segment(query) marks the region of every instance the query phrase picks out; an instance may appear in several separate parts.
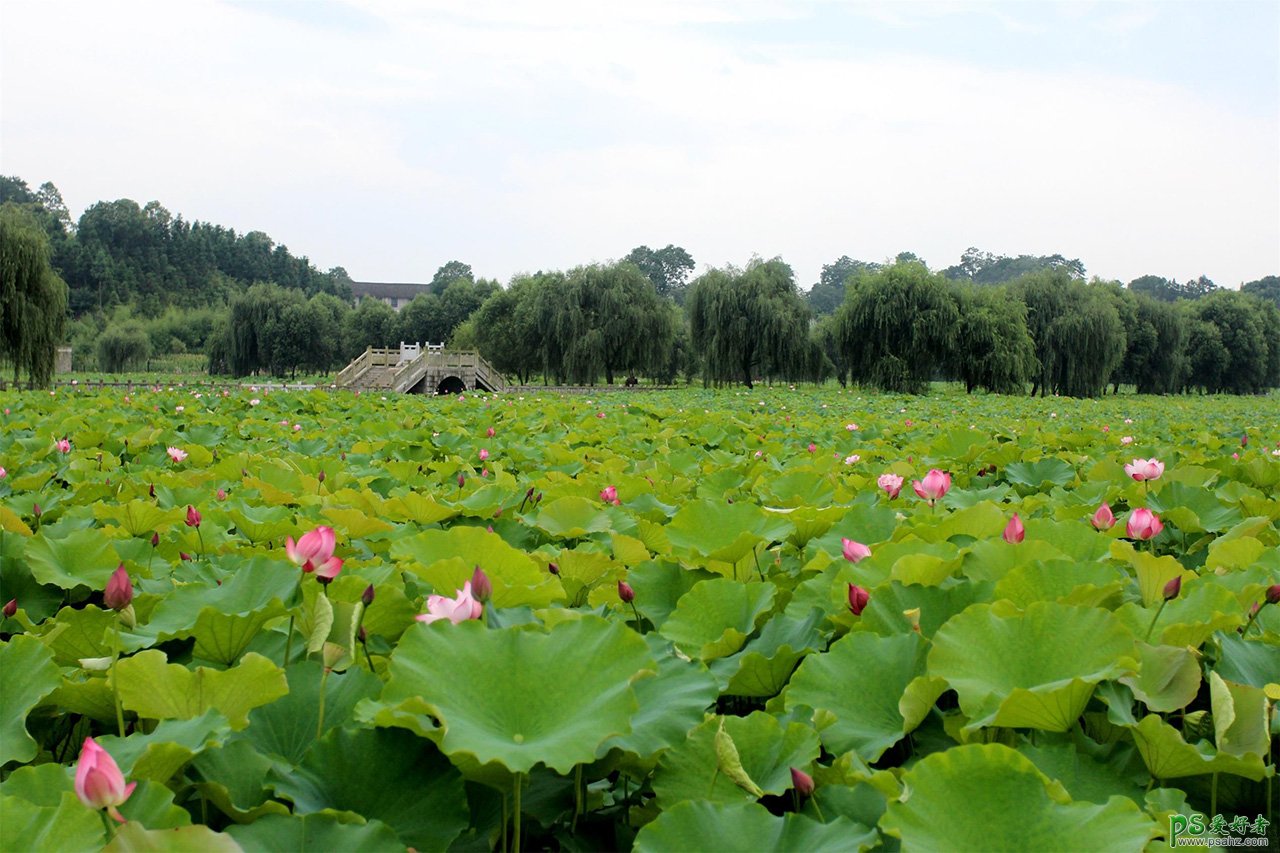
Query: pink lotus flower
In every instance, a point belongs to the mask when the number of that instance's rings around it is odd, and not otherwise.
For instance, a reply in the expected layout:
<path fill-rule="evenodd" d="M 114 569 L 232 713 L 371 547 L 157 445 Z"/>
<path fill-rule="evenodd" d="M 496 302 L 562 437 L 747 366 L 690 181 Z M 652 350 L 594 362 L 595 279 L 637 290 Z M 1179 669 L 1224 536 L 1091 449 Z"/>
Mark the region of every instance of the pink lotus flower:
<path fill-rule="evenodd" d="M 1165 584 L 1163 591 L 1163 598 L 1167 601 L 1177 598 L 1180 593 L 1182 582 L 1182 575 L 1177 575 Z"/>
<path fill-rule="evenodd" d="M 814 453 L 817 448 L 816 444 L 811 442 L 808 446 L 807 449 L 809 453 Z"/>
<path fill-rule="evenodd" d="M 634 590 L 629 583 L 619 580 L 617 585 L 620 600 L 626 603 L 632 603 L 635 598 L 635 594 Z"/>
<path fill-rule="evenodd" d="M 849 423 L 844 426 L 847 431 L 857 431 L 859 428 L 856 423 Z"/>
<path fill-rule="evenodd" d="M 167 454 L 174 463 L 179 463 L 183 461 L 187 458 L 188 454 L 186 451 L 176 447 L 171 446 L 167 448 Z"/>
<path fill-rule="evenodd" d="M 1163 528 L 1163 524 L 1157 515 L 1145 508 L 1140 508 L 1133 511 L 1130 515 L 1126 525 L 1128 537 L 1142 541 L 1147 541 L 1159 535 Z"/>
<path fill-rule="evenodd" d="M 852 454 L 844 458 L 844 464 L 847 466 L 855 464 L 860 461 L 861 458 L 859 454 Z"/>
<path fill-rule="evenodd" d="M 478 457 L 481 462 L 486 461 L 489 457 L 489 451 L 483 448 L 478 452 Z"/>
<path fill-rule="evenodd" d="M 480 566 L 476 566 L 470 581 L 473 597 L 482 603 L 486 602 L 492 597 L 492 585 L 490 580 L 487 575 Z"/>
<path fill-rule="evenodd" d="M 1125 446 L 1132 444 L 1135 440 L 1133 436 L 1130 435 L 1126 436 L 1121 436 L 1121 444 Z"/>
<path fill-rule="evenodd" d="M 125 819 L 119 812 L 117 807 L 126 803 L 137 783 L 126 784 L 122 773 L 112 757 L 91 738 L 86 738 L 76 767 L 74 787 L 77 796 L 83 804 L 92 809 L 106 808 L 113 820 L 123 823 Z"/>
<path fill-rule="evenodd" d="M 890 500 L 896 499 L 900 492 L 904 481 L 901 476 L 891 473 L 886 473 L 881 475 L 877 479 L 877 483 L 880 489 L 884 490 Z"/>
<path fill-rule="evenodd" d="M 416 620 L 429 624 L 439 620 L 445 619 L 455 624 L 471 619 L 477 619 L 483 614 L 483 605 L 472 596 L 471 581 L 466 581 L 456 598 L 450 598 L 436 594 L 427 597 L 427 612 L 416 616 Z"/>
<path fill-rule="evenodd" d="M 121 611 L 130 605 L 133 597 L 133 589 L 129 575 L 122 562 L 109 578 L 104 591 L 104 603 L 110 610 Z"/>
<path fill-rule="evenodd" d="M 1124 470 L 1134 480 L 1139 482 L 1158 479 L 1162 476 L 1165 467 L 1163 463 L 1154 459 L 1134 459 L 1131 463 L 1124 466 Z"/>
<path fill-rule="evenodd" d="M 322 562 L 314 564 L 311 570 L 315 573 L 317 580 L 323 584 L 328 584 L 339 574 L 343 566 L 344 562 L 341 558 L 331 556 L 326 560 Z M 304 571 L 309 571 L 307 570 L 304 565 Z"/>
<path fill-rule="evenodd" d="M 18 605 L 15 597 L 14 598 L 5 603 L 2 610 L 3 616 L 7 618 L 12 617 L 17 613 Z"/>
<path fill-rule="evenodd" d="M 218 501 L 225 501 L 227 498 L 227 494 L 225 490 L 221 488 L 216 490 L 215 496 Z"/>
<path fill-rule="evenodd" d="M 938 469 L 931 469 L 922 480 L 913 481 L 913 489 L 918 496 L 929 501 L 931 506 L 945 495 L 951 486 L 951 478 L 949 474 Z"/>
<path fill-rule="evenodd" d="M 7 475 L 6 469 L 2 466 L 0 466 L 0 479 L 4 479 Z"/>
<path fill-rule="evenodd" d="M 608 485 L 600 493 L 600 499 L 606 503 L 619 504 L 616 487 L 612 485 Z"/>
<path fill-rule="evenodd" d="M 1116 519 L 1109 505 L 1103 503 L 1098 508 L 1089 521 L 1096 530 L 1107 530 L 1115 525 Z"/>
<path fill-rule="evenodd" d="M 871 556 L 871 550 L 867 545 L 848 538 L 842 538 L 842 552 L 845 559 L 854 563 Z"/>
<path fill-rule="evenodd" d="M 495 437 L 495 429 L 491 425 L 486 431 L 486 436 L 490 438 Z"/>
<path fill-rule="evenodd" d="M 815 787 L 814 779 L 807 773 L 796 768 L 792 767 L 790 770 L 793 786 L 797 792 L 802 796 L 811 796 Z"/>
<path fill-rule="evenodd" d="M 301 536 L 295 543 L 292 537 L 286 537 L 286 554 L 291 561 L 302 568 L 304 572 L 315 571 L 317 567 L 326 564 L 332 559 L 337 539 L 332 528 L 327 526 L 320 526 Z"/>
<path fill-rule="evenodd" d="M 869 591 L 855 584 L 848 584 L 848 602 L 851 613 L 855 616 L 860 616 L 869 602 Z"/>
<path fill-rule="evenodd" d="M 1003 539 L 1007 542 L 1014 544 L 1023 542 L 1025 538 L 1025 528 L 1018 514 L 1015 512 L 1003 531 Z"/>
<path fill-rule="evenodd" d="M 185 522 L 187 526 L 199 528 L 202 521 L 202 516 L 192 505 L 188 505 L 187 509 Z"/>
<path fill-rule="evenodd" d="M 55 444 L 55 449 L 59 452 L 65 454 L 69 453 L 71 449 L 71 444 L 68 439 L 64 438 L 56 441 Z"/>

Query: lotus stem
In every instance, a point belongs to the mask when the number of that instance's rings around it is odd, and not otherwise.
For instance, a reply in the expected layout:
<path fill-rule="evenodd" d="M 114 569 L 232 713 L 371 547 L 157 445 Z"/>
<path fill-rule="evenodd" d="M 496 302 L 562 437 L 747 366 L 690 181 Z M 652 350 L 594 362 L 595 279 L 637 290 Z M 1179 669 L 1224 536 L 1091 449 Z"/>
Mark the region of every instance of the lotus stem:
<path fill-rule="evenodd" d="M 323 666 L 322 671 L 318 704 L 317 740 L 321 739 L 323 732 L 323 728 L 325 708 L 326 688 L 326 684 L 330 671 L 329 666 Z"/>
<path fill-rule="evenodd" d="M 113 840 L 116 830 L 114 823 L 108 815 L 105 809 L 99 809 L 99 814 L 102 820 L 106 830 L 107 842 L 109 843 Z"/>
<path fill-rule="evenodd" d="M 113 650 L 111 669 L 111 677 L 113 692 L 113 696 L 118 728 L 118 733 L 121 738 L 125 738 L 125 730 L 122 706 L 120 697 L 117 667 L 121 646 L 119 617 L 115 623 Z"/>
<path fill-rule="evenodd" d="M 203 539 L 202 532 L 199 526 L 196 526 L 200 548 L 199 556 L 203 559 L 203 554 L 205 547 L 203 543 Z"/>
<path fill-rule="evenodd" d="M 521 849 L 521 794 L 523 778 L 523 773 L 517 773 L 515 777 L 513 825 L 512 840 L 512 850 L 518 853 Z"/>
<path fill-rule="evenodd" d="M 1211 791 L 1211 804 L 1210 815 L 1218 815 L 1218 810 L 1217 802 L 1218 796 L 1218 781 L 1219 773 L 1216 772 L 1212 774 Z"/>
<path fill-rule="evenodd" d="M 825 818 L 816 799 L 817 798 L 811 798 L 811 802 L 813 803 L 815 810 L 820 821 L 825 824 L 826 822 Z"/>
<path fill-rule="evenodd" d="M 576 827 L 578 819 L 583 809 L 582 774 L 582 764 L 575 765 L 574 791 L 575 795 L 575 806 L 570 829 L 571 834 L 576 834 Z"/>
<path fill-rule="evenodd" d="M 293 640 L 295 614 L 291 613 L 288 625 L 286 646 L 283 663 L 283 668 L 287 669 L 291 658 L 291 648 Z"/>
<path fill-rule="evenodd" d="M 1164 598 L 1159 606 L 1144 638 L 1144 642 L 1148 642 L 1156 624 L 1161 614 L 1169 599 Z"/>

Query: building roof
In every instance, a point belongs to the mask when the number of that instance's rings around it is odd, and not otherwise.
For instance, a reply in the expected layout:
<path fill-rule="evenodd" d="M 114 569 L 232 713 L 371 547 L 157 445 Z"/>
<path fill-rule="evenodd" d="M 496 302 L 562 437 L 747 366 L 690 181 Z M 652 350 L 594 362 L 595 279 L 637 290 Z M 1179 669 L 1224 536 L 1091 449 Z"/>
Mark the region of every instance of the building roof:
<path fill-rule="evenodd" d="M 352 296 L 357 300 L 366 296 L 370 296 L 379 299 L 397 298 L 408 301 L 420 294 L 429 292 L 430 285 L 423 283 L 404 283 L 351 281 Z"/>

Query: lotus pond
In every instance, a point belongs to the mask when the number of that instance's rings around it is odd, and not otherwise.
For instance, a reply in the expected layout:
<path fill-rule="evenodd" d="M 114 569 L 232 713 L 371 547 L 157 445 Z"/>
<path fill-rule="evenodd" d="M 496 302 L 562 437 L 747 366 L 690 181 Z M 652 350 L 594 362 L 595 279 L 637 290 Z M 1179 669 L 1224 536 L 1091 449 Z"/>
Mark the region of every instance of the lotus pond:
<path fill-rule="evenodd" d="M 1151 850 L 1169 847 L 1170 824 L 1276 846 L 1275 743 L 1280 730 L 1280 531 L 1280 408 L 1275 399 L 1116 397 L 1094 400 L 877 396 L 833 389 L 541 395 L 537 389 L 445 399 L 297 392 L 208 394 L 177 387 L 134 392 L 0 393 L 0 640 L 0 849 L 109 850 Z"/>

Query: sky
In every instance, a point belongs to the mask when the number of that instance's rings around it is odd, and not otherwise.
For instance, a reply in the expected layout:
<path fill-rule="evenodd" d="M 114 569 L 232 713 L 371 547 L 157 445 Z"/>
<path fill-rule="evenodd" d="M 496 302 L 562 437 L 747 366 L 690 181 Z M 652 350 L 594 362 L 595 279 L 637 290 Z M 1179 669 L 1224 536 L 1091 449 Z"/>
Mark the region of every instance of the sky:
<path fill-rule="evenodd" d="M 429 281 L 438 266 L 457 258 L 491 279 L 621 258 L 636 246 L 682 245 L 702 269 L 781 256 L 805 289 L 840 255 L 875 262 L 911 250 L 937 270 L 956 263 L 968 246 L 997 254 L 1061 255 L 1082 260 L 1089 275 L 1126 281 L 1148 273 L 1184 280 L 1202 275 L 1230 287 L 1280 271 L 1280 2 L 839 2 L 835 0 L 332 0 L 3 0 L 0 4 L 0 173 L 58 186 L 74 218 L 98 200 L 157 200 L 176 215 L 266 234 L 323 270 L 342 265 L 355 280 Z"/>

